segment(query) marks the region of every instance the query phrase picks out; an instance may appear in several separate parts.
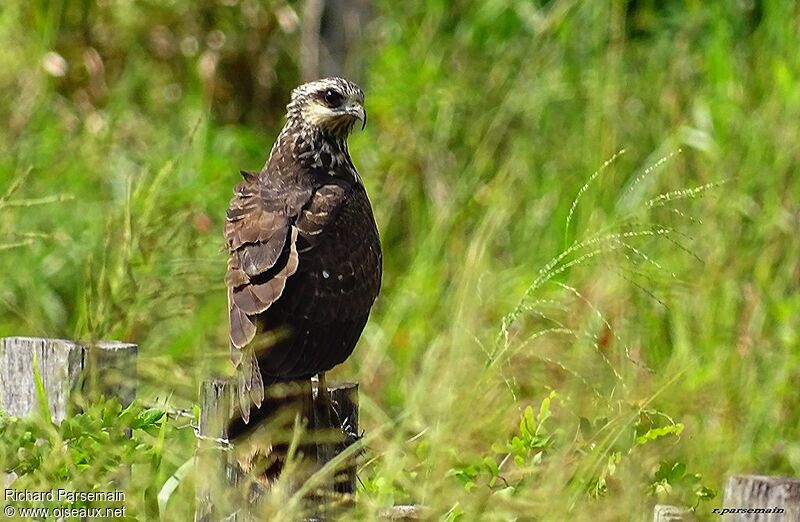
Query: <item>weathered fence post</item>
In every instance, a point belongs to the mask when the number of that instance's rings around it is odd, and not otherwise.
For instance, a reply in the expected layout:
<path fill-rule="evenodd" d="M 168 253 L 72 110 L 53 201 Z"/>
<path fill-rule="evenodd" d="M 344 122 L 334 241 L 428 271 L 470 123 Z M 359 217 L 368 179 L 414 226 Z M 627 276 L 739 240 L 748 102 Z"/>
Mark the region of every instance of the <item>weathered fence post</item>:
<path fill-rule="evenodd" d="M 234 381 L 213 379 L 202 382 L 200 390 L 197 457 L 198 467 L 203 473 L 202 481 L 198 479 L 196 521 L 229 520 L 243 519 L 251 510 L 247 504 L 257 501 L 258 494 L 249 488 L 255 484 L 248 480 L 236 461 L 237 450 L 235 441 L 228 441 L 227 427 L 234 410 Z M 310 412 L 309 429 L 321 433 L 334 431 L 341 435 L 311 443 L 307 457 L 315 460 L 315 468 L 320 469 L 329 461 L 358 439 L 358 385 L 353 383 L 339 383 L 328 386 L 328 391 L 335 410 L 329 417 L 330 422 L 327 426 L 323 421 L 326 417 L 322 412 L 325 404 L 318 395 L 313 397 L 314 405 Z M 322 500 L 327 496 L 351 494 L 355 492 L 356 476 L 356 466 L 353 458 L 345 464 L 322 488 L 322 495 L 313 494 L 315 498 Z M 267 455 L 277 449 L 270 446 L 269 437 L 247 440 L 246 445 L 264 444 L 263 454 Z M 297 404 L 297 393 L 272 399 L 277 403 L 284 402 L 291 409 L 291 403 Z M 247 491 L 239 491 L 237 496 L 232 488 L 248 486 Z M 260 428 L 253 426 L 253 433 Z"/>
<path fill-rule="evenodd" d="M 350 382 L 333 383 L 328 389 L 335 411 L 332 417 L 332 425 L 325 428 L 342 430 L 343 438 L 334 444 L 333 451 L 326 453 L 325 461 L 320 462 L 321 465 L 333 458 L 359 439 L 359 417 L 358 384 Z M 348 465 L 337 471 L 333 479 L 333 491 L 340 495 L 351 495 L 355 493 L 357 480 L 355 459 L 351 459 Z"/>
<path fill-rule="evenodd" d="M 48 401 L 49 409 L 54 422 L 61 422 L 67 415 L 69 401 L 74 392 L 93 395 L 102 394 L 108 397 L 116 396 L 125 407 L 134 399 L 136 388 L 136 365 L 137 345 L 115 341 L 102 341 L 87 343 L 65 340 L 22 337 L 10 337 L 0 340 L 0 410 L 17 417 L 27 417 L 39 407 L 34 369 L 34 360 Z"/>
<path fill-rule="evenodd" d="M 654 507 L 653 518 L 653 522 L 693 522 L 695 519 L 691 512 L 684 508 L 670 505 L 659 504 Z"/>
<path fill-rule="evenodd" d="M 724 512 L 726 521 L 742 522 L 747 521 L 780 521 L 784 522 L 800 520 L 800 480 L 787 478 L 752 475 L 730 476 L 725 487 L 723 506 L 723 510 L 732 510 Z"/>
<path fill-rule="evenodd" d="M 201 383 L 199 400 L 200 408 L 200 416 L 198 420 L 197 464 L 196 469 L 201 470 L 202 476 L 197 479 L 195 520 L 205 522 L 225 519 L 233 521 L 238 519 L 234 513 L 235 507 L 230 501 L 226 488 L 238 485 L 241 477 L 239 470 L 231 456 L 230 446 L 227 440 L 227 425 L 233 411 L 233 387 L 230 381 L 222 379 L 211 379 Z"/>

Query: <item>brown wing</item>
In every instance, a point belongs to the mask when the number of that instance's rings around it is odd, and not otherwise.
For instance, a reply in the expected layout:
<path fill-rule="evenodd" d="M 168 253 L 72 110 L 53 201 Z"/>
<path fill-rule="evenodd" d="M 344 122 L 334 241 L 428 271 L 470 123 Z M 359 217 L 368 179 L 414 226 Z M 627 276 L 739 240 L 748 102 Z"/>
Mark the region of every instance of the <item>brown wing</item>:
<path fill-rule="evenodd" d="M 287 279 L 297 270 L 298 262 L 297 242 L 298 230 L 292 224 L 291 210 L 287 208 L 285 190 L 260 183 L 256 173 L 242 172 L 245 179 L 235 190 L 235 194 L 228 209 L 225 235 L 230 253 L 226 277 L 230 330 L 231 357 L 234 364 L 239 370 L 239 398 L 243 418 L 248 419 L 250 402 L 259 405 L 263 399 L 263 383 L 252 343 L 257 333 L 256 318 L 278 300 L 285 288 Z M 302 199 L 302 194 L 295 194 L 296 199 Z"/>
<path fill-rule="evenodd" d="M 258 406 L 263 399 L 264 377 L 270 381 L 302 378 L 330 369 L 350 355 L 363 329 L 380 286 L 381 272 L 380 242 L 369 202 L 362 186 L 329 176 L 315 191 L 301 186 L 288 186 L 277 176 L 259 180 L 257 174 L 243 173 L 246 179 L 237 189 L 228 212 L 225 234 L 231 252 L 226 279 L 229 301 L 231 357 L 239 372 L 239 399 L 242 417 L 247 423 L 251 403 Z M 274 332 L 284 335 L 259 341 L 258 334 Z"/>
<path fill-rule="evenodd" d="M 381 255 L 379 239 L 371 208 L 363 188 L 333 178 L 315 192 L 310 202 L 297 217 L 299 263 L 296 273 L 289 279 L 283 297 L 263 315 L 270 323 L 284 325 L 290 336 L 258 359 L 264 376 L 281 379 L 298 379 L 331 369 L 350 355 L 362 331 L 379 290 L 381 277 Z"/>

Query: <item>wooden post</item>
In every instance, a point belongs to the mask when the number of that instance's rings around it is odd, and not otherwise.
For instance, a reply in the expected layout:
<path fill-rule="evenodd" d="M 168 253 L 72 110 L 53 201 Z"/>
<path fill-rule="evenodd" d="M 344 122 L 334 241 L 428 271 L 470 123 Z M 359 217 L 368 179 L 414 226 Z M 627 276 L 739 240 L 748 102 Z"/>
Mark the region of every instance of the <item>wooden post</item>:
<path fill-rule="evenodd" d="M 93 344 L 66 340 L 19 337 L 10 337 L 0 340 L 0 410 L 17 417 L 25 417 L 37 410 L 38 400 L 34 375 L 34 360 L 38 361 L 37 366 L 53 421 L 59 423 L 66 417 L 70 400 L 75 398 L 74 391 L 93 396 L 99 394 L 118 397 L 123 406 L 127 406 L 134 399 L 136 387 L 136 357 L 138 348 L 135 344 L 112 341 L 100 341 Z"/>
<path fill-rule="evenodd" d="M 320 429 L 332 429 L 341 432 L 341 436 L 337 442 L 327 445 L 329 449 L 317 453 L 323 455 L 324 460 L 318 460 L 320 467 L 360 439 L 359 431 L 358 398 L 358 383 L 344 382 L 330 385 L 328 390 L 334 410 L 330 415 L 331 425 L 327 426 L 320 425 Z M 351 459 L 334 475 L 332 490 L 339 495 L 353 495 L 356 490 L 356 464 L 355 459 Z M 318 402 L 318 395 L 314 400 Z M 320 411 L 316 407 L 314 411 Z"/>
<path fill-rule="evenodd" d="M 800 480 L 795 479 L 752 475 L 730 476 L 725 487 L 722 514 L 726 521 L 742 522 L 747 521 L 780 521 L 784 522 L 800 520 Z"/>
<path fill-rule="evenodd" d="M 233 412 L 233 385 L 229 380 L 213 379 L 201 383 L 199 398 L 200 414 L 198 421 L 197 464 L 196 468 L 202 476 L 197 478 L 195 520 L 205 522 L 225 519 L 233 521 L 241 519 L 234 512 L 236 508 L 229 500 L 230 487 L 240 484 L 241 475 L 231 456 L 230 446 L 227 440 L 227 424 Z"/>
<path fill-rule="evenodd" d="M 653 518 L 653 522 L 693 522 L 695 519 L 691 512 L 686 509 L 680 507 L 669 505 L 658 504 L 654 507 Z"/>
<path fill-rule="evenodd" d="M 253 425 L 252 434 L 244 442 L 228 441 L 227 426 L 234 412 L 234 381 L 216 379 L 203 382 L 200 389 L 200 416 L 198 423 L 197 469 L 202 470 L 202 480 L 198 479 L 196 521 L 231 520 L 243 519 L 251 511 L 248 504 L 257 501 L 262 481 L 247 480 L 236 459 L 243 454 L 248 454 L 257 445 L 266 456 L 272 451 L 285 452 L 284 443 L 271 441 L 269 436 L 263 436 L 264 430 L 272 429 L 268 418 L 261 428 Z M 318 469 L 358 439 L 358 384 L 350 383 L 331 384 L 328 388 L 334 410 L 330 416 L 332 426 L 323 426 L 321 411 L 322 401 L 314 398 L 314 406 L 307 411 L 313 417 L 308 421 L 313 430 L 336 430 L 343 434 L 333 439 L 311 443 L 310 452 L 307 445 L 301 444 L 310 458 L 316 460 L 314 467 Z M 321 499 L 332 494 L 351 494 L 355 492 L 356 476 L 355 459 L 346 463 L 323 488 L 322 496 L 317 490 L 313 494 L 315 498 Z M 296 392 L 283 397 L 273 397 L 276 411 L 280 410 L 279 404 L 285 404 L 287 409 L 278 423 L 279 427 L 287 423 L 286 413 L 298 408 L 300 401 Z M 237 491 L 244 488 L 248 491 Z"/>

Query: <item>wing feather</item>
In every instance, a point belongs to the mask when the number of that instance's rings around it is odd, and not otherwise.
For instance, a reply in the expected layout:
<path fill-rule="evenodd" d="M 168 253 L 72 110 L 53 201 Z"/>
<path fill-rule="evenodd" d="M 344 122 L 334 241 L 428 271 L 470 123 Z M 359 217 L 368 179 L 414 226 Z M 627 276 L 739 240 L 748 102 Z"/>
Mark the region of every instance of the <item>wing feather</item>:
<path fill-rule="evenodd" d="M 278 230 L 275 235 L 265 242 L 258 242 L 251 244 L 245 244 L 239 249 L 237 253 L 240 259 L 241 266 L 248 277 L 252 278 L 267 271 L 275 264 L 283 250 L 287 237 L 286 230 Z"/>
<path fill-rule="evenodd" d="M 227 213 L 225 236 L 230 253 L 226 275 L 230 328 L 231 359 L 239 374 L 238 396 L 242 418 L 247 421 L 251 404 L 260 405 L 264 395 L 262 376 L 257 356 L 259 348 L 254 341 L 263 326 L 260 316 L 280 298 L 288 280 L 297 270 L 299 263 L 297 246 L 298 230 L 292 223 L 294 219 L 293 212 L 285 203 L 284 196 L 279 190 L 271 190 L 267 177 L 261 179 L 257 173 L 243 172 L 244 181 L 237 186 Z M 304 189 L 295 190 L 294 198 L 302 201 Z"/>
<path fill-rule="evenodd" d="M 256 332 L 256 326 L 254 321 L 240 308 L 233 303 L 233 289 L 228 288 L 229 311 L 230 327 L 230 342 L 232 346 L 232 356 L 234 364 L 238 367 L 241 356 L 236 349 L 244 348 L 254 337 Z"/>
<path fill-rule="evenodd" d="M 233 289 L 233 304 L 248 315 L 256 315 L 263 312 L 280 297 L 285 287 L 287 278 L 294 274 L 298 266 L 298 258 L 296 242 L 297 230 L 294 226 L 290 228 L 288 250 L 285 256 L 285 263 L 277 267 L 274 262 L 262 265 L 259 270 L 248 271 L 245 267 L 244 274 L 250 278 L 248 282 Z"/>

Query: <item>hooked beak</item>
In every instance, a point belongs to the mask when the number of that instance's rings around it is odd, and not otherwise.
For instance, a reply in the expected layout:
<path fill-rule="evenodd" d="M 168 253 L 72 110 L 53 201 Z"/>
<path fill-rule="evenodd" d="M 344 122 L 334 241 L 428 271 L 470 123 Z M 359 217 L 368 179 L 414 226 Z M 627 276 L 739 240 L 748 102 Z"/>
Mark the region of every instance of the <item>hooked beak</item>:
<path fill-rule="evenodd" d="M 354 104 L 348 108 L 348 113 L 362 122 L 362 126 L 361 129 L 364 130 L 366 123 L 367 119 L 367 115 L 363 105 L 359 104 Z"/>

